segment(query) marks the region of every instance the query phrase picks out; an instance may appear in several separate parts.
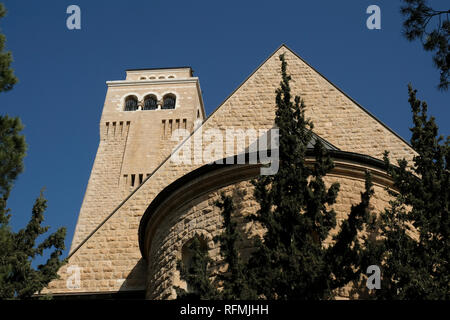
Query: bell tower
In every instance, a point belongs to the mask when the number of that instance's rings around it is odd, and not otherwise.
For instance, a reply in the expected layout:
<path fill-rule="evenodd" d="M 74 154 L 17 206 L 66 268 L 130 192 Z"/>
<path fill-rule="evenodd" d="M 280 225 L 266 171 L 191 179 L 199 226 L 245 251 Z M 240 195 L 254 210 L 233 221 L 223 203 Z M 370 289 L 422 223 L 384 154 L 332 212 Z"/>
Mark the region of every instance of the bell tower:
<path fill-rule="evenodd" d="M 71 251 L 79 245 L 128 194 L 145 180 L 171 152 L 177 143 L 171 140 L 171 133 L 177 129 L 185 129 L 192 133 L 196 119 L 205 119 L 205 112 L 198 78 L 194 77 L 190 67 L 151 69 L 135 69 L 126 71 L 126 79 L 117 81 L 107 81 L 108 87 L 100 123 L 100 138 L 99 145 L 80 212 L 74 236 L 71 247 Z"/>

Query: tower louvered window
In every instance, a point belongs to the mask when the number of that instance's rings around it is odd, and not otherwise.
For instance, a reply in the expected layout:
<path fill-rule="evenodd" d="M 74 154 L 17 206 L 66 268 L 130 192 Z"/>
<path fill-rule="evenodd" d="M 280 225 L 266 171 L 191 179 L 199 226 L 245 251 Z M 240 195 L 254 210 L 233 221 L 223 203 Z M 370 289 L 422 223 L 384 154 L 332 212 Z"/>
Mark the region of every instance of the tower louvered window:
<path fill-rule="evenodd" d="M 146 96 L 144 100 L 144 110 L 153 110 L 157 109 L 157 100 L 155 96 L 151 95 L 147 96 Z"/>
<path fill-rule="evenodd" d="M 176 98 L 173 94 L 168 94 L 164 96 L 163 100 L 163 104 L 162 109 L 173 109 L 175 108 Z"/>
<path fill-rule="evenodd" d="M 126 98 L 125 103 L 125 111 L 133 111 L 137 110 L 138 105 L 138 101 L 136 97 L 134 96 L 130 96 Z"/>

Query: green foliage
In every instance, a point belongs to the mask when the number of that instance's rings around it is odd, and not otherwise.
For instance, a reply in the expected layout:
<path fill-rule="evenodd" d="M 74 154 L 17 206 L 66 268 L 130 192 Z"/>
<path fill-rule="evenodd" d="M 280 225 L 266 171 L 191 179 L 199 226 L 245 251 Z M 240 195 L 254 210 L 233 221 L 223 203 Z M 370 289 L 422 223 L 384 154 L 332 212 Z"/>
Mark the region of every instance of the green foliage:
<path fill-rule="evenodd" d="M 12 56 L 11 52 L 4 52 L 6 40 L 6 36 L 0 33 L 0 92 L 10 90 L 16 84 L 18 80 L 14 75 L 13 71 L 10 67 L 12 60 Z M 6 10 L 3 4 L 0 2 L 0 19 L 6 15 Z"/>
<path fill-rule="evenodd" d="M 61 228 L 49 236 L 39 244 L 36 244 L 36 239 L 48 231 L 48 227 L 41 227 L 44 217 L 44 212 L 47 206 L 42 193 L 33 206 L 31 218 L 26 227 L 16 232 L 12 231 L 9 222 L 11 216 L 10 211 L 7 207 L 7 203 L 13 184 L 17 177 L 23 170 L 23 160 L 26 150 L 25 138 L 21 133 L 23 127 L 19 118 L 11 118 L 6 115 L 0 117 L 0 299 L 26 299 L 41 291 L 51 280 L 56 278 L 58 269 L 64 262 L 59 259 L 64 249 L 65 228 Z M 3 52 L 5 40 L 4 35 L 0 34 L 0 92 L 10 90 L 17 81 L 10 66 L 12 54 Z M 39 265 L 36 269 L 32 267 L 32 261 L 38 255 L 44 255 L 44 250 L 54 248 L 45 264 Z M 4 16 L 6 12 L 4 7 L 0 2 L 0 19 Z"/>
<path fill-rule="evenodd" d="M 222 284 L 222 290 L 220 293 L 220 298 L 227 300 L 233 299 L 236 300 L 241 300 L 256 299 L 255 291 L 249 286 L 249 277 L 245 263 L 241 259 L 237 245 L 237 242 L 242 239 L 237 228 L 237 222 L 232 220 L 232 215 L 236 208 L 233 202 L 232 197 L 221 194 L 221 201 L 216 201 L 216 206 L 221 209 L 224 221 L 223 225 L 224 232 L 213 240 L 220 243 L 220 252 L 227 266 L 227 272 L 224 274 L 219 274 L 218 279 Z"/>
<path fill-rule="evenodd" d="M 368 252 L 372 252 L 372 248 L 368 243 L 372 242 L 371 230 L 376 219 L 376 215 L 369 210 L 370 200 L 374 193 L 372 181 L 370 173 L 366 171 L 365 184 L 365 191 L 361 193 L 361 202 L 356 205 L 352 205 L 348 218 L 342 222 L 339 233 L 332 238 L 336 243 L 327 249 L 326 260 L 330 263 L 329 267 L 332 274 L 331 287 L 335 289 L 340 288 L 352 281 L 357 287 L 360 279 L 360 275 L 364 272 L 369 264 L 365 263 Z M 368 231 L 369 235 L 362 236 L 362 245 L 357 233 L 363 230 Z"/>
<path fill-rule="evenodd" d="M 378 245 L 379 261 L 383 261 L 382 279 L 382 288 L 376 292 L 376 297 L 380 299 L 449 299 L 450 295 L 450 239 L 449 235 L 450 229 L 449 217 L 450 199 L 450 173 L 449 169 L 450 151 L 450 137 L 444 142 L 442 136 L 438 136 L 438 128 L 433 117 L 427 118 L 427 103 L 416 99 L 416 91 L 409 85 L 409 101 L 413 114 L 413 123 L 411 143 L 418 154 L 414 157 L 411 166 L 405 159 L 398 161 L 398 166 L 392 166 L 386 152 L 385 161 L 389 173 L 393 178 L 396 191 L 391 193 L 394 197 L 391 205 L 380 218 L 379 225 L 383 239 Z"/>
<path fill-rule="evenodd" d="M 16 233 L 11 231 L 10 227 L 5 224 L 0 225 L 0 299 L 26 299 L 31 298 L 34 294 L 39 292 L 53 279 L 57 278 L 57 271 L 64 262 L 59 259 L 64 249 L 65 228 L 61 228 L 49 236 L 41 243 L 36 246 L 36 239 L 48 231 L 48 227 L 41 227 L 44 218 L 43 214 L 47 206 L 42 194 L 36 201 L 32 210 L 32 216 L 26 227 L 20 230 Z M 36 271 L 31 265 L 33 260 L 37 255 L 43 255 L 44 250 L 53 248 L 54 246 L 54 250 L 50 255 L 45 264 L 39 265 Z"/>
<path fill-rule="evenodd" d="M 405 19 L 403 24 L 405 37 L 411 41 L 418 39 L 422 40 L 423 47 L 426 51 L 430 51 L 434 52 L 433 61 L 435 65 L 440 71 L 440 82 L 437 88 L 444 90 L 448 90 L 450 73 L 450 22 L 449 18 L 450 10 L 438 11 L 428 6 L 426 0 L 403 0 L 404 4 L 401 8 L 401 12 Z M 429 28 L 430 22 L 434 20 L 436 23 L 434 28 Z"/>
<path fill-rule="evenodd" d="M 224 274 L 218 273 L 214 281 L 210 281 L 212 260 L 209 256 L 205 244 L 204 246 L 197 236 L 191 242 L 186 244 L 187 250 L 191 253 L 188 261 L 178 261 L 177 267 L 180 272 L 180 278 L 186 281 L 189 290 L 184 290 L 178 287 L 175 288 L 178 299 L 186 300 L 223 299 L 227 300 L 234 299 L 256 299 L 255 294 L 248 285 L 248 278 L 245 272 L 245 265 L 241 259 L 239 253 L 237 246 L 237 242 L 240 238 L 236 222 L 232 220 L 232 213 L 236 210 L 231 197 L 221 193 L 221 200 L 214 204 L 221 209 L 224 221 L 222 234 L 214 238 L 215 243 L 220 243 L 220 252 L 228 269 Z M 222 290 L 216 290 L 219 286 Z"/>
<path fill-rule="evenodd" d="M 195 237 L 191 242 L 186 244 L 186 248 L 190 253 L 189 261 L 183 262 L 178 260 L 177 267 L 180 272 L 180 278 L 186 281 L 187 285 L 187 290 L 177 287 L 175 288 L 178 299 L 187 300 L 208 300 L 217 298 L 218 293 L 212 282 L 210 280 L 210 267 L 212 260 L 209 256 L 206 246 L 204 246 L 198 237 Z"/>
<path fill-rule="evenodd" d="M 8 223 L 9 219 L 8 211 L 6 208 L 6 203 L 13 185 L 13 182 L 23 170 L 23 157 L 25 156 L 26 146 L 24 136 L 20 135 L 20 131 L 24 128 L 19 118 L 11 118 L 7 116 L 0 116 L 0 223 Z"/>

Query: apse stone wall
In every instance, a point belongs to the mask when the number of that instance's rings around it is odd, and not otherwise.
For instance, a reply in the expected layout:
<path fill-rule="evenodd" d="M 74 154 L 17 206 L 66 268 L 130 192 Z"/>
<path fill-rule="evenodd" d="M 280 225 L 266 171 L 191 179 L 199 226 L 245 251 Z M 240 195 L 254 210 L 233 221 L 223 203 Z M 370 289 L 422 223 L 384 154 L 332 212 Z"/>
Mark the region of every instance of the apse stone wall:
<path fill-rule="evenodd" d="M 181 259 L 183 245 L 196 236 L 199 236 L 207 241 L 210 256 L 220 265 L 221 259 L 219 245 L 213 241 L 214 237 L 222 233 L 223 220 L 220 211 L 214 204 L 220 198 L 220 194 L 224 192 L 232 197 L 237 208 L 231 217 L 238 223 L 238 227 L 245 240 L 238 245 L 246 253 L 251 249 L 251 238 L 263 235 L 263 230 L 257 223 L 244 221 L 244 217 L 254 213 L 258 210 L 259 206 L 253 197 L 253 187 L 249 181 L 245 181 L 219 189 L 203 195 L 187 203 L 177 210 L 168 215 L 164 221 L 159 227 L 152 243 L 148 268 L 147 289 L 147 299 L 172 299 L 176 297 L 173 286 L 185 287 L 184 282 L 179 277 L 179 272 L 176 268 L 177 261 Z M 364 179 L 331 175 L 325 178 L 327 186 L 334 182 L 340 182 L 340 191 L 336 203 L 333 207 L 337 213 L 337 226 L 348 216 L 351 206 L 360 202 L 360 192 L 364 192 Z M 375 193 L 371 201 L 370 209 L 374 212 L 381 212 L 388 203 L 389 197 L 385 191 L 384 186 L 375 184 L 374 189 Z M 351 285 L 338 290 L 340 298 L 350 298 Z M 331 235 L 337 232 L 338 227 L 332 231 L 327 243 L 332 243 Z"/>

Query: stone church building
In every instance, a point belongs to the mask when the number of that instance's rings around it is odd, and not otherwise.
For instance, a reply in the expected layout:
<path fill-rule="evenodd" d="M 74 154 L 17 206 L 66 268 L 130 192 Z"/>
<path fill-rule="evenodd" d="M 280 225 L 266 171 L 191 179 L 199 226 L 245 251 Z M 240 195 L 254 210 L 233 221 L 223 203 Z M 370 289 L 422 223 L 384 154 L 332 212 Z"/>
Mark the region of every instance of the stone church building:
<path fill-rule="evenodd" d="M 275 113 L 275 91 L 281 82 L 281 63 L 278 56 L 284 52 L 288 65 L 287 72 L 292 76 L 291 93 L 302 97 L 306 105 L 306 116 L 314 122 L 314 135 L 324 142 L 335 162 L 335 168 L 325 179 L 327 183 L 338 181 L 341 186 L 335 209 L 339 221 L 350 212 L 350 205 L 360 203 L 360 192 L 364 190 L 364 174 L 366 169 L 372 173 L 375 194 L 371 203 L 374 210 L 380 211 L 387 205 L 388 197 L 384 188 L 391 185 L 391 181 L 383 169 L 382 157 L 385 150 L 389 151 L 392 158 L 412 158 L 414 151 L 408 143 L 322 75 L 290 49 L 282 45 L 234 90 L 212 114 L 206 117 L 199 81 L 188 67 L 160 69 L 127 70 L 125 80 L 107 81 L 107 91 L 100 123 L 100 141 L 79 215 L 67 263 L 59 270 L 60 278 L 51 282 L 43 293 L 51 293 L 57 298 L 125 298 L 170 299 L 177 297 L 173 285 L 183 285 L 176 267 L 177 261 L 185 258 L 185 244 L 197 236 L 204 239 L 209 253 L 214 259 L 219 260 L 219 246 L 211 239 L 221 232 L 222 218 L 219 210 L 214 204 L 223 190 L 233 196 L 238 207 L 236 220 L 256 211 L 257 207 L 249 181 L 260 173 L 260 164 L 209 164 L 198 161 L 178 164 L 171 160 L 171 153 L 179 142 L 170 138 L 176 129 L 187 129 L 191 134 L 182 142 L 194 149 L 200 147 L 191 141 L 208 129 L 224 131 L 228 128 L 266 130 L 273 128 Z M 258 234 L 258 227 L 249 223 L 242 226 L 250 234 Z M 256 141 L 249 141 L 243 149 L 238 146 L 233 149 L 236 155 L 248 152 L 248 145 Z M 347 288 L 341 288 L 339 295 L 344 298 L 349 294 Z"/>

